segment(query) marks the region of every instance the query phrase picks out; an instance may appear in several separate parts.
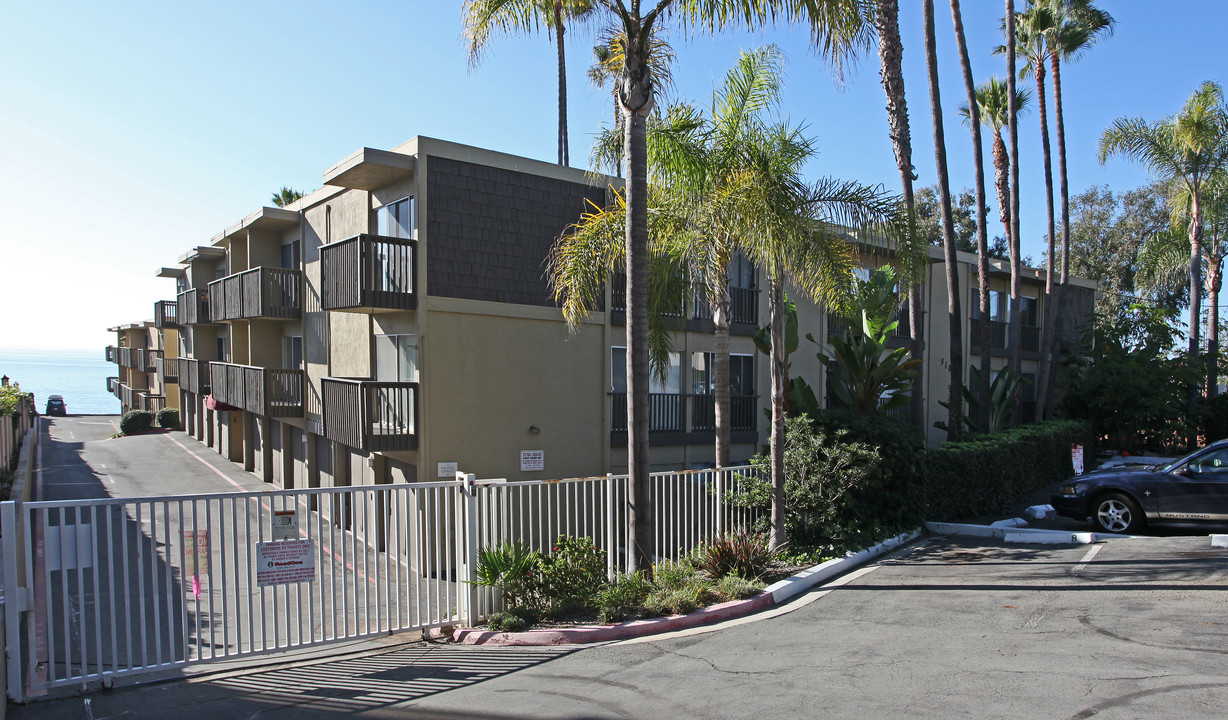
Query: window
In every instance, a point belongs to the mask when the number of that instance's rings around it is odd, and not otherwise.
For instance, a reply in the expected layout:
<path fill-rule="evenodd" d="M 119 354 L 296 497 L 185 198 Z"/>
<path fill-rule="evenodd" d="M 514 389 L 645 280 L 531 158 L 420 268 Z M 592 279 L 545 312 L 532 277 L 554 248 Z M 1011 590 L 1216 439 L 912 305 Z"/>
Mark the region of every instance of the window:
<path fill-rule="evenodd" d="M 755 392 L 754 365 L 754 356 L 750 355 L 730 354 L 730 396 L 753 396 Z M 692 354 L 691 369 L 691 394 L 714 394 L 714 383 L 712 371 L 715 354 L 706 352 L 697 352 Z"/>
<path fill-rule="evenodd" d="M 739 252 L 734 256 L 730 273 L 730 284 L 732 288 L 751 289 L 755 289 L 756 276 L 755 267 L 745 255 Z"/>
<path fill-rule="evenodd" d="M 1022 326 L 1038 327 L 1038 302 L 1037 298 L 1025 297 L 1020 297 L 1021 319 Z"/>
<path fill-rule="evenodd" d="M 383 236 L 397 238 L 413 238 L 412 196 L 388 204 L 380 208 L 377 213 L 377 233 Z"/>
<path fill-rule="evenodd" d="M 375 351 L 375 380 L 385 382 L 414 382 L 418 380 L 416 335 L 374 335 Z"/>
<path fill-rule="evenodd" d="M 669 366 L 664 379 L 660 378 L 655 371 L 651 371 L 649 392 L 653 394 L 681 394 L 681 353 L 672 352 L 669 359 Z M 626 347 L 613 347 L 611 351 L 611 392 L 627 394 L 626 375 Z"/>
<path fill-rule="evenodd" d="M 218 337 L 216 342 L 217 356 L 217 360 L 223 362 L 229 362 L 228 351 L 229 350 L 227 337 L 223 335 Z"/>
<path fill-rule="evenodd" d="M 997 322 L 1007 322 L 1009 294 L 995 290 L 990 290 L 989 294 L 990 320 Z M 976 320 L 980 319 L 980 291 L 978 287 L 970 288 L 970 295 L 971 319 Z"/>
<path fill-rule="evenodd" d="M 303 369 L 303 345 L 301 336 L 283 336 L 282 358 L 282 364 L 285 369 Z"/>
<path fill-rule="evenodd" d="M 285 269 L 299 269 L 301 262 L 300 241 L 296 238 L 294 241 L 281 245 L 281 267 Z"/>

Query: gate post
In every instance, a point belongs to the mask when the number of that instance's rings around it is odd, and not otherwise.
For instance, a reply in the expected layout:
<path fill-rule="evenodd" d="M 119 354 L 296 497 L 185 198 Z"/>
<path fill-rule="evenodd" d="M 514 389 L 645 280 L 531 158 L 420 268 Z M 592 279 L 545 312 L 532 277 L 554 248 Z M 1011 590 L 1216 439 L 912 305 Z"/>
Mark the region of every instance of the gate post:
<path fill-rule="evenodd" d="M 464 589 L 462 593 L 464 600 L 462 612 L 462 621 L 469 627 L 474 626 L 478 617 L 477 598 L 477 573 L 476 569 L 477 559 L 478 526 L 476 484 L 476 476 L 471 473 L 467 474 L 457 471 L 456 478 L 461 487 L 464 504 L 464 543 L 463 547 L 465 560 L 461 580 Z"/>
<path fill-rule="evenodd" d="M 18 703 L 24 702 L 24 684 L 21 671 L 24 660 L 21 651 L 20 617 L 26 606 L 25 589 L 19 586 L 19 561 L 24 561 L 23 553 L 19 553 L 19 547 L 23 545 L 22 539 L 27 529 L 25 523 L 17 524 L 17 503 L 13 501 L 0 502 L 0 527 L 4 528 L 3 538 L 4 588 L 3 610 L 5 626 L 4 649 L 7 664 L 6 677 L 8 697 Z"/>
<path fill-rule="evenodd" d="M 616 520 L 615 509 L 615 497 L 613 477 L 613 473 L 607 473 L 605 486 L 606 504 L 606 543 L 607 573 L 608 579 L 612 581 L 616 574 L 616 565 L 617 545 L 615 525 Z"/>

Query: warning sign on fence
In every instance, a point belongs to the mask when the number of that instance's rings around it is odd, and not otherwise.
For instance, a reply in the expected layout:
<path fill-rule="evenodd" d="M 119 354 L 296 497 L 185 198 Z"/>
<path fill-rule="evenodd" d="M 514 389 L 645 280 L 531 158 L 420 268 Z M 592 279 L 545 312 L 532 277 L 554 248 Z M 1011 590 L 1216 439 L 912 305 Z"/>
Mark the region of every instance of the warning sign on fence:
<path fill-rule="evenodd" d="M 315 581 L 315 559 L 312 539 L 303 538 L 299 539 L 256 543 L 256 580 L 259 587 Z"/>

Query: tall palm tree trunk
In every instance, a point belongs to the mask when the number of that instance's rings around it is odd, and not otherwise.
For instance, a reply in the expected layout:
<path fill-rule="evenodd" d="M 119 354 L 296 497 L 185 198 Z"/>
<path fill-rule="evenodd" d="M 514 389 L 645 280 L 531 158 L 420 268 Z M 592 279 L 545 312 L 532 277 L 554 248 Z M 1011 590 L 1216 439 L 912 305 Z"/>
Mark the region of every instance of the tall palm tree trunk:
<path fill-rule="evenodd" d="M 992 149 L 995 174 L 995 187 L 999 212 L 1008 244 L 1011 237 L 1011 207 L 1009 175 L 1010 169 L 1010 160 L 1006 146 L 999 132 L 995 131 L 993 139 Z"/>
<path fill-rule="evenodd" d="M 880 76 L 886 97 L 889 128 L 900 176 L 904 205 L 911 223 L 914 216 L 914 170 L 911 158 L 911 137 L 902 67 L 903 50 L 898 27 L 898 0 L 877 0 L 875 16 L 880 64 Z M 913 358 L 924 358 L 924 328 L 920 284 L 912 284 L 908 291 L 910 353 Z M 924 371 L 914 379 L 911 393 L 910 420 L 914 426 L 924 431 L 925 422 Z"/>
<path fill-rule="evenodd" d="M 715 412 L 714 420 L 715 436 L 715 464 L 718 469 L 729 464 L 731 418 L 730 395 L 730 298 L 729 282 L 726 276 L 723 286 L 725 290 L 720 294 L 713 313 L 714 325 L 714 359 L 712 372 Z"/>
<path fill-rule="evenodd" d="M 1046 406 L 1051 414 L 1054 406 L 1058 370 L 1057 359 L 1060 355 L 1066 314 L 1065 307 L 1068 289 L 1070 241 L 1069 200 L 1064 130 L 1064 118 L 1062 100 L 1060 66 L 1058 53 L 1051 54 L 1051 67 L 1053 79 L 1055 126 L 1059 171 L 1059 188 L 1061 203 L 1061 267 L 1056 306 L 1056 318 L 1055 337 L 1053 347 L 1053 363 L 1051 367 L 1047 389 Z"/>
<path fill-rule="evenodd" d="M 959 0 L 951 0 L 950 5 L 965 89 L 968 97 L 975 172 L 975 190 L 977 206 L 977 238 L 980 326 L 980 381 L 978 390 L 979 398 L 977 425 L 982 432 L 989 432 L 991 410 L 990 403 L 991 329 L 986 207 L 984 181 L 984 164 L 981 134 L 981 122 L 974 81 L 968 54 Z"/>
<path fill-rule="evenodd" d="M 1009 166 L 1010 220 L 1008 240 L 1011 272 L 1007 351 L 1008 365 L 1017 376 L 1022 374 L 1021 250 L 1019 185 L 1018 116 L 1016 77 L 1016 33 L 1014 0 L 1005 0 L 1007 74 L 1007 85 L 1009 153 Z M 1022 420 L 1022 411 L 1020 403 L 1016 408 L 1015 416 L 1016 422 Z"/>
<path fill-rule="evenodd" d="M 771 471 L 773 480 L 772 495 L 771 532 L 770 545 L 775 549 L 786 542 L 784 475 L 785 415 L 785 402 L 786 398 L 785 381 L 787 373 L 785 347 L 785 332 L 786 314 L 784 310 L 783 281 L 769 276 L 770 345 L 772 424 L 770 439 Z"/>
<path fill-rule="evenodd" d="M 1208 272 L 1208 313 L 1206 334 L 1208 353 L 1207 362 L 1208 366 L 1206 392 L 1207 398 L 1214 397 L 1218 394 L 1218 360 L 1219 348 L 1218 331 L 1219 297 L 1222 285 L 1222 270 L 1223 258 L 1215 253 L 1209 257 Z"/>
<path fill-rule="evenodd" d="M 1044 180 L 1046 188 L 1047 230 L 1047 266 L 1045 290 L 1045 321 L 1042 334 L 1040 360 L 1037 378 L 1037 420 L 1048 418 L 1047 398 L 1049 385 L 1052 377 L 1053 349 L 1057 319 L 1056 294 L 1055 217 L 1053 197 L 1053 184 L 1051 150 L 1049 138 L 1045 85 L 1046 67 L 1040 60 L 1033 62 L 1037 93 L 1037 101 L 1041 132 Z"/>
<path fill-rule="evenodd" d="M 647 59 L 637 52 L 637 38 L 628 37 L 626 68 L 619 84 L 619 95 L 625 122 L 624 151 L 626 178 L 626 256 L 627 360 L 628 468 L 630 476 L 628 522 L 632 542 L 627 547 L 629 566 L 635 570 L 650 570 L 652 563 L 652 507 L 649 454 L 649 368 L 647 298 L 648 236 L 647 229 L 647 163 L 646 120 L 653 103 L 653 91 L 648 76 Z"/>
<path fill-rule="evenodd" d="M 558 163 L 563 166 L 569 165 L 568 145 L 566 72 L 564 39 L 565 31 L 563 20 L 562 0 L 555 0 L 554 7 L 558 70 Z"/>
<path fill-rule="evenodd" d="M 1194 187 L 1191 192 L 1191 217 L 1188 231 L 1190 240 L 1191 254 L 1189 277 L 1190 281 L 1189 348 L 1190 362 L 1197 365 L 1200 348 L 1200 337 L 1199 337 L 1202 282 L 1201 274 L 1202 252 L 1202 223 L 1200 190 Z M 1188 408 L 1192 414 L 1197 407 L 1199 393 L 1197 384 L 1192 384 L 1188 390 Z"/>
<path fill-rule="evenodd" d="M 923 0 L 923 15 L 926 61 L 942 217 L 945 270 L 948 293 L 948 312 L 950 335 L 950 379 L 949 390 L 948 439 L 957 440 L 963 435 L 963 407 L 962 388 L 963 366 L 960 302 L 948 174 L 939 85 L 934 22 L 934 0 Z"/>

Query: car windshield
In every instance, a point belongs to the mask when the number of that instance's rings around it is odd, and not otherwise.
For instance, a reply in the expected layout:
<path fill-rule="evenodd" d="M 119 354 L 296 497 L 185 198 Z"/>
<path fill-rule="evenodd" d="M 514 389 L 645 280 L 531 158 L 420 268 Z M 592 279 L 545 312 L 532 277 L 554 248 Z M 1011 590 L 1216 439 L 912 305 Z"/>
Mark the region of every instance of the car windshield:
<path fill-rule="evenodd" d="M 1165 473 L 1170 472 L 1188 462 L 1196 456 L 1201 454 L 1206 451 L 1206 447 L 1202 449 L 1197 450 L 1166 465 L 1160 467 L 1159 471 Z"/>

